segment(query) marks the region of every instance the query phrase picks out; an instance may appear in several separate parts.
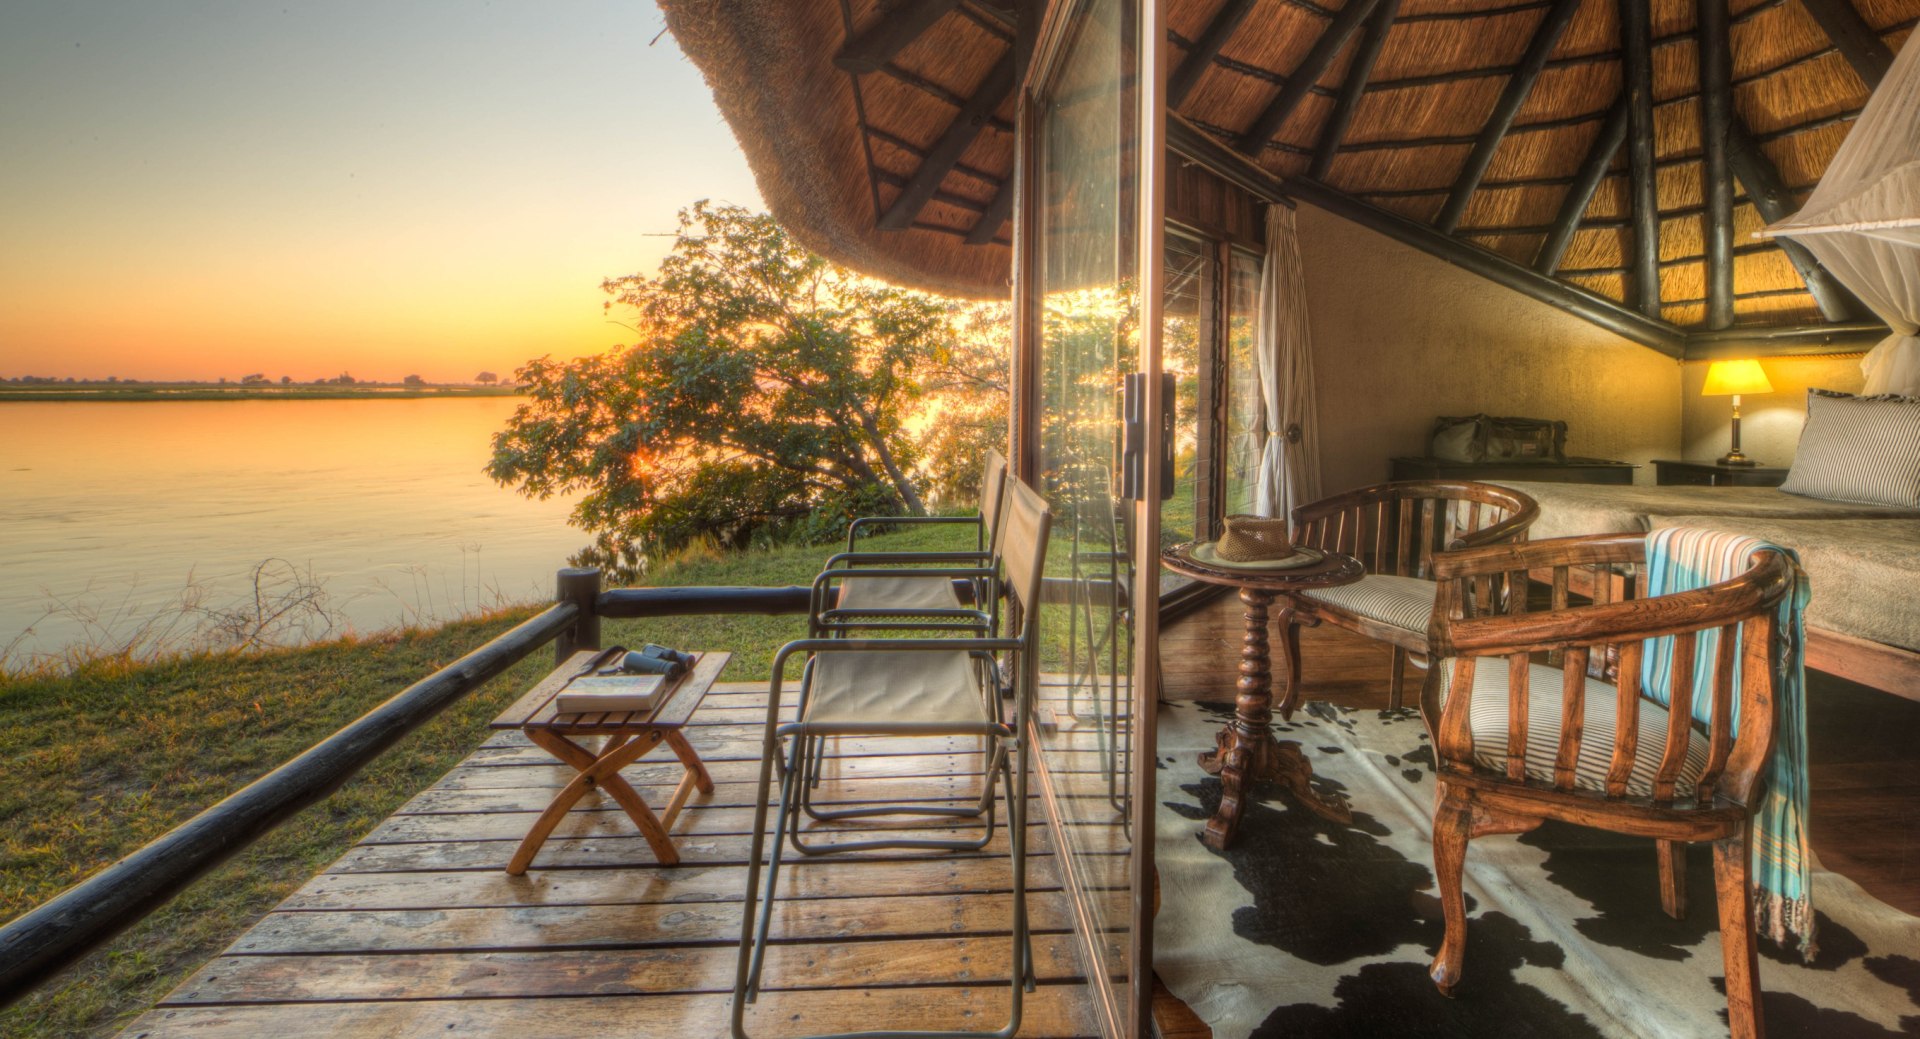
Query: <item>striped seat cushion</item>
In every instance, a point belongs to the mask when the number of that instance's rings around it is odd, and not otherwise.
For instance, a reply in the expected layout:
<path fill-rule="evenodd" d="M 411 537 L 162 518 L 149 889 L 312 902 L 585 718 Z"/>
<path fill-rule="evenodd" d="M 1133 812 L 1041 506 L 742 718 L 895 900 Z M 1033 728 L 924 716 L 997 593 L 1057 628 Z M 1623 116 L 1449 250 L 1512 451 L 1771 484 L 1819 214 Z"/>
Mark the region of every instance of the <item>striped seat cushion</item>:
<path fill-rule="evenodd" d="M 1369 575 L 1354 584 L 1310 590 L 1301 593 L 1304 598 L 1415 633 L 1426 633 L 1436 595 L 1436 582 L 1417 578 L 1389 575 Z"/>
<path fill-rule="evenodd" d="M 1900 506 L 1920 506 L 1920 399 L 1890 395 L 1862 397 L 1815 389 L 1809 391 L 1807 417 L 1789 474 L 1780 489 L 1784 492 L 1817 498 Z"/>
<path fill-rule="evenodd" d="M 1505 772 L 1509 721 L 1508 667 L 1505 658 L 1481 658 L 1476 664 L 1470 714 L 1475 764 L 1490 771 Z M 1530 664 L 1525 771 L 1528 778 L 1551 785 L 1560 736 L 1563 708 L 1563 678 L 1560 669 Z M 1617 689 L 1611 684 L 1587 677 L 1583 708 L 1583 736 L 1575 768 L 1575 786 L 1580 789 L 1603 793 L 1615 743 Z M 1629 796 L 1653 797 L 1652 783 L 1664 753 L 1670 716 L 1664 708 L 1643 698 L 1639 706 L 1639 734 L 1627 789 Z M 1707 737 L 1696 725 L 1679 776 L 1679 793 L 1688 797 L 1707 760 Z M 1448 694 L 1453 664 L 1443 660 L 1440 675 L 1442 703 Z"/>

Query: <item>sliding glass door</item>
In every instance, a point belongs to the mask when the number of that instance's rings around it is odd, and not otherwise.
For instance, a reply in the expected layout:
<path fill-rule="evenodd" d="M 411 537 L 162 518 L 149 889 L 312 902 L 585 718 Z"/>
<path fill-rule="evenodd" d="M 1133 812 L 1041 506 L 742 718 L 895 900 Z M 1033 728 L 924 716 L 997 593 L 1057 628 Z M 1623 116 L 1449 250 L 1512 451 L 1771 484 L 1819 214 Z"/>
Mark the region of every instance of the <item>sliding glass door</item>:
<path fill-rule="evenodd" d="M 1154 212 L 1160 132 L 1143 116 L 1157 101 L 1150 54 L 1139 41 L 1164 37 L 1152 0 L 1062 0 L 1047 18 L 1023 108 L 1024 186 L 1019 228 L 1022 372 L 1021 471 L 1049 502 L 1055 514 L 1041 624 L 1045 640 L 1037 749 L 1049 815 L 1088 970 L 1110 1035 L 1145 1035 L 1150 994 L 1151 812 L 1152 732 L 1134 723 L 1153 716 L 1162 447 L 1159 312 L 1159 227 Z"/>

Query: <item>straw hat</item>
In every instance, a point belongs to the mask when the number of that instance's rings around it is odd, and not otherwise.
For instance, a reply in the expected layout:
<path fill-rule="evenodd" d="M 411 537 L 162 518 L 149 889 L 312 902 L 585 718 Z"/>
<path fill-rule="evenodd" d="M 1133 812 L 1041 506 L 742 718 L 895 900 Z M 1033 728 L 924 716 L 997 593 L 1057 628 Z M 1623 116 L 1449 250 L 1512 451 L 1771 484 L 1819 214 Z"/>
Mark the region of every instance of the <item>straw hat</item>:
<path fill-rule="evenodd" d="M 1231 515 L 1226 518 L 1224 532 L 1218 541 L 1195 544 L 1190 551 L 1192 560 L 1203 565 L 1222 569 L 1257 572 L 1280 571 L 1311 567 L 1326 557 L 1325 553 L 1313 548 L 1294 546 L 1289 539 L 1285 519 L 1245 515 Z"/>
<path fill-rule="evenodd" d="M 1289 536 L 1287 522 L 1284 518 L 1237 514 L 1225 517 L 1225 530 L 1216 545 L 1216 553 L 1223 560 L 1240 563 L 1267 562 L 1289 558 L 1296 553 Z"/>

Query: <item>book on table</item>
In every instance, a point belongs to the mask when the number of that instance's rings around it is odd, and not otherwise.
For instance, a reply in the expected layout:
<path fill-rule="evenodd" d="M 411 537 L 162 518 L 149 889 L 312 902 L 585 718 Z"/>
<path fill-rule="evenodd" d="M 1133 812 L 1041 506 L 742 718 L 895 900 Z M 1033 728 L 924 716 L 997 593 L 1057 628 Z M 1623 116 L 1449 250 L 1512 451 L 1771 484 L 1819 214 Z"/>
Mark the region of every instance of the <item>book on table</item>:
<path fill-rule="evenodd" d="M 577 714 L 650 711 L 666 698 L 665 678 L 660 675 L 615 675 L 611 676 L 588 676 L 575 679 L 554 698 L 556 714 Z"/>

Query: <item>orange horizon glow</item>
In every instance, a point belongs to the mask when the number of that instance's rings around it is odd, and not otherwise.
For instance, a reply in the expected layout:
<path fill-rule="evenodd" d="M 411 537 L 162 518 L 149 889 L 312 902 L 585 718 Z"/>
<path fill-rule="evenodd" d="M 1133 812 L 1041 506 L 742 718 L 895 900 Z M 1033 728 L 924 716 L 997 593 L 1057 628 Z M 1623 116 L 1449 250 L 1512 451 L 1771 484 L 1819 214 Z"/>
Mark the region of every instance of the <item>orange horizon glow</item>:
<path fill-rule="evenodd" d="M 540 355 L 564 360 L 631 342 L 635 335 L 603 314 L 602 279 L 653 270 L 671 243 L 678 210 L 703 197 L 760 206 L 746 163 L 699 76 L 674 45 L 653 5 L 622 0 L 556 0 L 480 7 L 457 1 L 298 0 L 269 7 L 232 0 L 184 0 L 120 8 L 109 18 L 85 5 L 13 5 L 0 18 L 0 196 L 8 200 L 7 232 L 0 234 L 0 375 L 233 382 L 252 372 L 305 383 L 347 372 L 364 381 L 467 382 L 483 370 L 505 377 Z"/>

